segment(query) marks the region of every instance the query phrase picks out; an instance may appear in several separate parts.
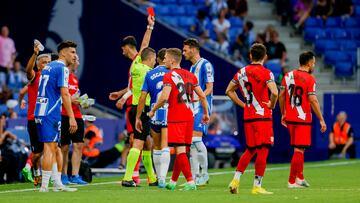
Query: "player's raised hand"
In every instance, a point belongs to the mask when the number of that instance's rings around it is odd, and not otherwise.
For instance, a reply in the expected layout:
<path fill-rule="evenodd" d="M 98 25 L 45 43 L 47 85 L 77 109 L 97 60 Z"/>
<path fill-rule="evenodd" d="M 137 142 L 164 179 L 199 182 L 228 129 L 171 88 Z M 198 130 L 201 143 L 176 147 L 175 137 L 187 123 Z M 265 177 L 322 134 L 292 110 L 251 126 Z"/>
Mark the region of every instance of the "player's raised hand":
<path fill-rule="evenodd" d="M 202 118 L 202 123 L 204 124 L 208 124 L 210 119 L 209 114 L 204 114 Z"/>
<path fill-rule="evenodd" d="M 142 120 L 141 122 L 140 118 L 136 118 L 135 128 L 138 132 L 142 133 L 142 128 L 143 130 L 142 124 Z"/>
<path fill-rule="evenodd" d="M 323 134 L 325 132 L 327 128 L 326 124 L 324 120 L 323 120 L 321 121 L 320 122 L 321 129 L 320 130 Z"/>
<path fill-rule="evenodd" d="M 74 117 L 70 117 L 69 120 L 70 127 L 69 128 L 69 132 L 72 134 L 76 132 L 78 127 L 77 124 L 77 123 Z"/>
<path fill-rule="evenodd" d="M 119 92 L 111 92 L 109 95 L 109 99 L 111 100 L 115 100 L 119 99 L 121 95 L 120 94 Z"/>
<path fill-rule="evenodd" d="M 151 110 L 150 113 L 149 111 L 147 115 L 151 118 L 153 117 L 155 113 Z"/>
<path fill-rule="evenodd" d="M 287 127 L 286 120 L 285 121 L 286 116 L 284 115 L 282 115 L 281 120 L 281 124 L 285 127 Z"/>
<path fill-rule="evenodd" d="M 38 45 L 41 45 L 37 42 L 35 42 L 34 45 L 34 52 L 37 56 L 38 55 L 40 50 L 40 46 Z"/>
<path fill-rule="evenodd" d="M 126 102 L 127 101 L 123 98 L 122 98 L 118 100 L 116 104 L 116 106 L 118 109 L 122 109 L 124 105 Z"/>
<path fill-rule="evenodd" d="M 153 26 L 154 26 L 155 22 L 155 18 L 156 17 L 152 16 L 149 15 L 147 19 L 148 23 L 148 25 Z"/>

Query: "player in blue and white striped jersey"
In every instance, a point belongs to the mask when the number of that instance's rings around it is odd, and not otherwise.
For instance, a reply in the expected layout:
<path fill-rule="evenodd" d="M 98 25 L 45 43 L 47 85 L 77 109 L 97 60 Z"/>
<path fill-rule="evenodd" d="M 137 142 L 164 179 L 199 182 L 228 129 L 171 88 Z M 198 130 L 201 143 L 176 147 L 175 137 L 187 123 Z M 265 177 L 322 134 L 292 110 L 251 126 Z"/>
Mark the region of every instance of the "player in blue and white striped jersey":
<path fill-rule="evenodd" d="M 44 142 L 44 147 L 42 165 L 42 183 L 39 192 L 47 192 L 50 175 L 55 182 L 53 191 L 76 191 L 76 188 L 68 188 L 63 185 L 61 181 L 62 157 L 58 143 L 60 138 L 61 120 L 61 110 L 62 102 L 69 116 L 70 133 L 74 133 L 77 129 L 77 124 L 71 106 L 71 100 L 68 88 L 69 72 L 67 66 L 76 62 L 76 49 L 77 45 L 73 42 L 69 41 L 64 41 L 58 45 L 59 59 L 48 64 L 43 69 L 39 80 L 38 91 L 35 108 L 35 120 L 39 134 L 39 141 Z"/>
<path fill-rule="evenodd" d="M 208 182 L 209 178 L 207 170 L 208 169 L 207 150 L 205 145 L 202 140 L 202 136 L 207 134 L 208 125 L 202 124 L 202 117 L 204 110 L 201 105 L 198 98 L 195 95 L 194 100 L 194 126 L 192 144 L 190 149 L 192 173 L 195 177 L 196 185 L 204 185 Z M 212 65 L 209 61 L 205 59 L 200 56 L 200 45 L 198 41 L 193 38 L 189 38 L 184 41 L 183 45 L 183 54 L 186 60 L 191 61 L 192 65 L 190 70 L 196 77 L 202 90 L 203 90 L 206 96 L 208 104 L 208 111 L 210 115 L 212 108 L 213 92 L 214 74 L 214 70 Z M 202 170 L 200 174 L 199 167 L 200 166 Z"/>
<path fill-rule="evenodd" d="M 154 141 L 153 160 L 158 180 L 158 186 L 163 189 L 166 185 L 165 180 L 170 162 L 170 152 L 167 141 L 167 103 L 166 105 L 158 109 L 155 113 L 154 117 L 151 118 L 151 128 L 150 132 L 152 137 Z M 149 93 L 151 99 L 150 104 L 151 110 L 156 102 L 162 93 L 163 83 L 163 78 L 165 74 L 170 71 L 164 64 L 163 60 L 165 56 L 166 50 L 165 48 L 158 50 L 157 63 L 158 61 L 159 65 L 153 69 L 147 72 L 142 88 L 142 92 L 139 101 L 137 109 L 136 124 L 136 130 L 141 131 L 142 125 L 140 117 L 145 105 L 146 97 Z"/>

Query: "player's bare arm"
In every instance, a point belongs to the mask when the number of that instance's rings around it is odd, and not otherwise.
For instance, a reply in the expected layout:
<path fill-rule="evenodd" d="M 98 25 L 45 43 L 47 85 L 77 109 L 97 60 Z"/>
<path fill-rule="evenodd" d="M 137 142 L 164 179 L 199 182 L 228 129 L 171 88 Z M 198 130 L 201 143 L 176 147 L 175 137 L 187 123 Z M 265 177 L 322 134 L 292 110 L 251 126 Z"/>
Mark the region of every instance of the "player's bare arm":
<path fill-rule="evenodd" d="M 126 88 L 123 89 L 115 92 L 111 92 L 109 95 L 109 99 L 112 100 L 116 100 L 123 96 L 128 90 L 127 86 Z"/>
<path fill-rule="evenodd" d="M 231 80 L 226 90 L 225 94 L 236 104 L 242 108 L 244 108 L 245 104 L 238 96 L 236 92 L 236 90 L 238 87 L 238 85 L 232 81 Z"/>
<path fill-rule="evenodd" d="M 202 120 L 204 124 L 207 124 L 208 123 L 210 119 L 208 109 L 208 104 L 206 99 L 206 95 L 205 94 L 200 87 L 201 86 L 196 86 L 194 89 L 195 92 L 198 96 L 201 104 L 204 110 L 203 116 Z"/>
<path fill-rule="evenodd" d="M 142 131 L 142 122 L 140 118 L 145 106 L 146 98 L 146 97 L 148 93 L 144 91 L 143 90 L 140 96 L 137 108 L 136 119 L 135 127 L 137 131 L 141 133 Z"/>
<path fill-rule="evenodd" d="M 128 98 L 132 95 L 132 91 L 128 89 L 128 91 L 124 94 L 123 94 L 121 98 L 117 101 L 116 106 L 118 109 L 122 109 L 126 102 Z"/>
<path fill-rule="evenodd" d="M 144 48 L 148 47 L 150 42 L 152 31 L 154 27 L 155 21 L 155 17 L 149 15 L 147 19 L 148 23 L 148 25 L 142 41 L 139 53 L 141 53 Z"/>
<path fill-rule="evenodd" d="M 204 90 L 205 96 L 208 96 L 212 94 L 213 92 L 213 82 L 209 82 L 207 83 L 206 84 L 206 89 Z"/>
<path fill-rule="evenodd" d="M 34 46 L 34 51 L 26 66 L 26 71 L 27 79 L 30 81 L 32 81 L 35 75 L 35 71 L 33 69 L 35 65 L 36 59 L 39 53 L 39 49 L 38 44 L 35 43 Z"/>
<path fill-rule="evenodd" d="M 286 114 L 285 105 L 285 98 L 286 100 L 285 96 L 286 96 L 285 88 L 282 88 L 280 91 L 279 102 L 280 110 L 282 115 L 281 120 L 281 124 L 286 127 L 286 123 L 285 118 Z"/>
<path fill-rule="evenodd" d="M 148 114 L 151 119 L 153 117 L 155 112 L 166 103 L 170 95 L 171 90 L 171 86 L 167 86 L 169 85 L 165 86 L 164 85 L 161 95 L 158 100 L 154 106 Z"/>
<path fill-rule="evenodd" d="M 269 102 L 262 102 L 267 105 L 268 108 L 273 109 L 275 108 L 278 97 L 278 90 L 276 85 L 274 81 L 272 81 L 267 83 L 267 86 L 271 93 L 270 100 Z"/>
<path fill-rule="evenodd" d="M 316 95 L 309 95 L 309 99 L 312 109 L 315 113 L 318 118 L 319 118 L 321 127 L 320 131 L 323 133 L 326 131 L 327 127 L 321 112 L 319 103 L 317 99 Z"/>
<path fill-rule="evenodd" d="M 69 131 L 71 134 L 76 132 L 77 128 L 78 128 L 77 123 L 75 119 L 71 104 L 71 100 L 68 88 L 64 87 L 61 87 L 61 96 L 63 103 L 63 105 L 69 117 L 69 122 L 70 126 Z"/>
<path fill-rule="evenodd" d="M 24 99 L 25 96 L 28 91 L 28 85 L 26 85 L 20 90 L 19 95 L 19 101 L 20 107 L 21 109 L 25 109 L 26 105 L 26 101 Z"/>

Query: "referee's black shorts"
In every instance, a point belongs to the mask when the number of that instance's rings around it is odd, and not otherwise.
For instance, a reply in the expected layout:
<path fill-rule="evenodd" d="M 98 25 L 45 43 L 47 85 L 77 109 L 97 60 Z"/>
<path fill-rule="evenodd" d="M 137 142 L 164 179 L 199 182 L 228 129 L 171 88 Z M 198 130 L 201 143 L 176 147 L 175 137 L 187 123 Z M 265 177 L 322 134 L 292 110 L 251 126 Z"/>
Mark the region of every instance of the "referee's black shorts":
<path fill-rule="evenodd" d="M 144 141 L 146 141 L 147 136 L 151 135 L 150 134 L 150 119 L 147 114 L 148 113 L 150 109 L 149 106 L 145 106 L 144 110 L 142 113 L 140 118 L 142 122 L 142 125 L 143 129 L 141 133 L 136 130 L 135 127 L 136 117 L 137 105 L 133 105 L 130 110 L 129 115 L 130 122 L 134 130 L 134 139 L 138 139 Z"/>

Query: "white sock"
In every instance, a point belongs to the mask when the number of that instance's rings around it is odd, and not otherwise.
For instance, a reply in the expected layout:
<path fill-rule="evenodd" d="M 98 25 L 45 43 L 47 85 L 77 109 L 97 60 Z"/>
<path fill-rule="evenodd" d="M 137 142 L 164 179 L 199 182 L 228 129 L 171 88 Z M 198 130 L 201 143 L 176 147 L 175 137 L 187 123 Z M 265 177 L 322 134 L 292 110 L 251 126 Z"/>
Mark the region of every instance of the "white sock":
<path fill-rule="evenodd" d="M 154 166 L 158 180 L 160 178 L 161 170 L 161 160 L 162 150 L 153 150 L 153 158 Z"/>
<path fill-rule="evenodd" d="M 165 180 L 167 175 L 168 170 L 170 162 L 170 149 L 167 147 L 162 149 L 162 153 L 160 159 L 160 171 L 161 171 L 160 175 L 159 175 L 161 179 Z"/>
<path fill-rule="evenodd" d="M 261 187 L 262 183 L 262 180 L 263 176 L 259 176 L 255 175 L 254 182 L 254 184 L 252 185 L 259 187 Z"/>
<path fill-rule="evenodd" d="M 52 170 L 51 177 L 54 182 L 54 186 L 59 187 L 57 186 L 61 186 L 63 185 L 61 181 L 61 172 L 58 172 L 57 163 L 54 163 L 52 166 Z"/>
<path fill-rule="evenodd" d="M 139 177 L 139 171 L 134 171 L 132 177 Z"/>
<path fill-rule="evenodd" d="M 34 176 L 40 176 L 41 174 L 41 173 L 40 169 L 36 169 L 35 171 L 34 169 Z"/>
<path fill-rule="evenodd" d="M 194 143 L 196 150 L 197 148 L 197 153 L 198 161 L 202 170 L 202 174 L 207 174 L 208 172 L 208 164 L 207 149 L 204 143 L 202 142 L 201 137 L 196 137 L 201 139 L 199 140 L 201 141 L 194 141 L 194 137 L 193 140 L 193 145 Z"/>
<path fill-rule="evenodd" d="M 49 181 L 52 173 L 52 171 L 46 171 L 42 170 L 42 182 L 41 187 L 46 188 L 48 188 Z"/>
<path fill-rule="evenodd" d="M 197 175 L 199 174 L 199 167 L 200 165 L 198 159 L 198 153 L 196 148 L 194 144 L 192 144 L 190 148 L 190 156 L 191 154 L 190 158 L 191 170 L 193 177 L 194 180 L 196 176 Z"/>
<path fill-rule="evenodd" d="M 240 171 L 236 171 L 234 177 L 234 179 L 239 180 L 240 180 L 240 178 L 242 174 Z"/>
<path fill-rule="evenodd" d="M 30 164 L 26 163 L 25 168 L 29 170 L 31 170 L 31 168 Z"/>

